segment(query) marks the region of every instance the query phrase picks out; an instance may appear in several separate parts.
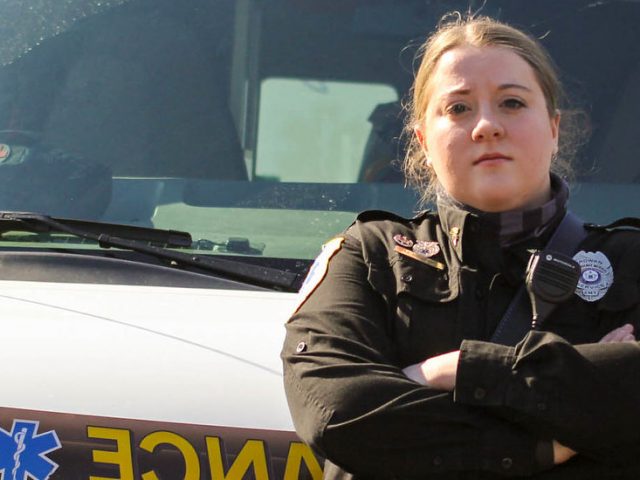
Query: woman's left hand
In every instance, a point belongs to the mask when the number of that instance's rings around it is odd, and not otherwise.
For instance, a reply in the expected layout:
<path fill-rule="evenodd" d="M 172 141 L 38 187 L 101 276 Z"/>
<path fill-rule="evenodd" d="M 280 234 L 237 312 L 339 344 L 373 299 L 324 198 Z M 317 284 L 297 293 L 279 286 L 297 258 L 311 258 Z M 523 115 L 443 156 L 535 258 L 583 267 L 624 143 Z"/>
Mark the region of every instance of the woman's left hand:
<path fill-rule="evenodd" d="M 453 391 L 455 387 L 458 363 L 460 351 L 452 352 L 432 357 L 422 362 L 408 366 L 403 371 L 407 377 L 421 384 L 437 390 Z"/>
<path fill-rule="evenodd" d="M 599 342 L 600 343 L 632 342 L 636 341 L 633 324 L 626 324 L 621 327 L 614 329 L 602 338 Z"/>

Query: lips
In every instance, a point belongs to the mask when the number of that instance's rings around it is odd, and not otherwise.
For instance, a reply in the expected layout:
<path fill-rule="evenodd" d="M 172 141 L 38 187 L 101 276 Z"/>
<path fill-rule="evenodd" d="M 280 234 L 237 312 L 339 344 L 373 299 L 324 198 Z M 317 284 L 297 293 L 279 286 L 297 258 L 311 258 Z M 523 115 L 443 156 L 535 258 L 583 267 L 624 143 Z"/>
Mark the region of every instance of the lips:
<path fill-rule="evenodd" d="M 513 157 L 506 155 L 499 152 L 491 152 L 493 153 L 488 153 L 481 156 L 473 162 L 473 165 L 477 165 L 485 163 L 494 163 L 497 161 L 511 161 Z"/>

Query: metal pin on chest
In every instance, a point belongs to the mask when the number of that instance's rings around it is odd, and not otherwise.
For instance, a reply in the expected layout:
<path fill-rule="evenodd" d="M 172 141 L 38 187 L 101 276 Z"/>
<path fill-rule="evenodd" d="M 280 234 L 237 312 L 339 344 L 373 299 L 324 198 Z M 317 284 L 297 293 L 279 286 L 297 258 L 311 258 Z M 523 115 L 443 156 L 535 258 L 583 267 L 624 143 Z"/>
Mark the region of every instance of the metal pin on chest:
<path fill-rule="evenodd" d="M 399 245 L 406 248 L 412 248 L 414 245 L 414 241 L 411 239 L 405 236 L 400 234 L 397 234 L 393 236 L 393 238 L 394 242 Z"/>
<path fill-rule="evenodd" d="M 454 247 L 457 247 L 458 244 L 460 239 L 460 228 L 458 227 L 452 227 L 449 232 L 449 237 L 450 235 L 451 242 Z"/>
<path fill-rule="evenodd" d="M 422 241 L 418 240 L 413 244 L 412 250 L 416 253 L 427 257 L 431 257 L 436 255 L 440 252 L 440 248 L 437 242 L 429 241 Z"/>

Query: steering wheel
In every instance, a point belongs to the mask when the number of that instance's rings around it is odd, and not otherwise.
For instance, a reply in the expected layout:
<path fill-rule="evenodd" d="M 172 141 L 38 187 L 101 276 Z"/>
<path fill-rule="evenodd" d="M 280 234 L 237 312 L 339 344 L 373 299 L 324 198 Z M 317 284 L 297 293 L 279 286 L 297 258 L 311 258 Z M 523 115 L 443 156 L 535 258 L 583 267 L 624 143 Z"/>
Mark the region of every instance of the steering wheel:
<path fill-rule="evenodd" d="M 35 144 L 39 142 L 41 138 L 41 134 L 38 132 L 28 130 L 14 129 L 7 129 L 3 130 L 0 130 L 0 141 L 3 141 L 7 143 L 13 143 L 28 146 Z"/>

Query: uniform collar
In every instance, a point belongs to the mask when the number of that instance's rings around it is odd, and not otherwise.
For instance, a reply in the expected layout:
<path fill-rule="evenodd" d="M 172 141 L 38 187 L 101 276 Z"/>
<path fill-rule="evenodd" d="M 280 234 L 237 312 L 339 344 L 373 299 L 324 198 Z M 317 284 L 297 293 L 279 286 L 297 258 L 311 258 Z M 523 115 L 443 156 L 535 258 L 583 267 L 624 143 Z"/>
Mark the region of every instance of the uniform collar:
<path fill-rule="evenodd" d="M 492 265 L 491 270 L 499 270 L 500 248 L 498 230 L 494 224 L 486 221 L 477 213 L 461 209 L 453 205 L 438 203 L 438 212 L 443 232 L 449 243 L 449 248 L 462 263 L 475 265 L 481 256 L 484 264 L 488 263 Z"/>
<path fill-rule="evenodd" d="M 472 243 L 472 250 L 484 252 L 488 255 L 495 249 L 506 248 L 523 243 L 535 238 L 545 236 L 549 229 L 553 227 L 566 211 L 566 205 L 568 197 L 568 184 L 555 174 L 551 174 L 551 182 L 552 196 L 551 200 L 542 206 L 531 210 L 518 210 L 495 213 L 482 212 L 462 204 L 443 192 L 439 193 L 437 204 L 440 220 L 443 230 L 449 241 L 450 247 L 463 262 L 463 251 L 468 251 Z"/>

